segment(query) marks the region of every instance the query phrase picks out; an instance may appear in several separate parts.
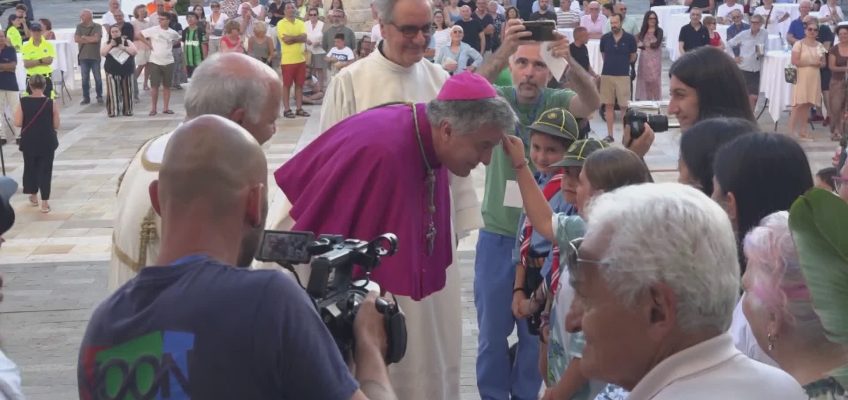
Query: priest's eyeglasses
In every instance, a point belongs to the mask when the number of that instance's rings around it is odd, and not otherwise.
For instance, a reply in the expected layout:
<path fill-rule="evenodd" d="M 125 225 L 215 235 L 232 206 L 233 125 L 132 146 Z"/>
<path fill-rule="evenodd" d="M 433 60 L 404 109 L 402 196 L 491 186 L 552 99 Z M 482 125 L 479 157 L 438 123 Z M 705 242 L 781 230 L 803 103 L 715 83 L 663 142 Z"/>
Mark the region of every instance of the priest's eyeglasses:
<path fill-rule="evenodd" d="M 429 38 L 433 32 L 433 28 L 431 23 L 422 26 L 406 25 L 398 25 L 394 23 L 388 23 L 401 32 L 404 37 L 408 39 L 412 39 L 416 38 L 419 32 L 426 38 Z"/>

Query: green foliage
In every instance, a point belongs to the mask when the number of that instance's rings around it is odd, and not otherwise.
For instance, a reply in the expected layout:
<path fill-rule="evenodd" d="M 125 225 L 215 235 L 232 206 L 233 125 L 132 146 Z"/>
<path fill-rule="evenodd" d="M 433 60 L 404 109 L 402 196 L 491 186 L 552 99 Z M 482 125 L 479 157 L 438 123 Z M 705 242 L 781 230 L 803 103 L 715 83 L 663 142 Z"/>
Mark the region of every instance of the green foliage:
<path fill-rule="evenodd" d="M 848 203 L 831 192 L 816 188 L 807 193 L 794 202 L 790 210 L 789 224 L 799 256 L 803 274 L 811 294 L 813 306 L 821 321 L 827 337 L 831 342 L 848 346 L 848 277 Z M 843 366 L 838 370 L 833 372 L 834 376 L 844 387 L 848 387 L 848 366 Z"/>

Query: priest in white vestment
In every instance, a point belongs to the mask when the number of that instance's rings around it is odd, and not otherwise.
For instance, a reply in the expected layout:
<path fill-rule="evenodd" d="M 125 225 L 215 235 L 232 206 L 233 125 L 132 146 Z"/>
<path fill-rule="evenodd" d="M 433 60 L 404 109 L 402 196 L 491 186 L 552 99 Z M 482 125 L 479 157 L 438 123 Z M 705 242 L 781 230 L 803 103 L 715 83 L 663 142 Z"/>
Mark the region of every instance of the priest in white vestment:
<path fill-rule="evenodd" d="M 215 85 L 190 85 L 185 94 L 186 120 L 205 114 L 219 115 L 237 122 L 247 130 L 261 143 L 266 142 L 275 132 L 274 122 L 278 119 L 282 89 L 282 85 L 276 72 L 262 62 L 242 54 L 228 53 L 214 55 L 198 66 L 193 75 L 193 82 L 220 82 Z M 109 292 L 114 291 L 136 275 L 139 270 L 157 259 L 160 244 L 161 220 L 152 207 L 148 192 L 149 184 L 157 178 L 162 158 L 171 133 L 166 133 L 146 142 L 132 160 L 119 181 L 117 192 L 117 212 L 113 227 L 112 254 L 108 282 Z M 275 185 L 273 177 L 269 177 L 269 185 Z"/>

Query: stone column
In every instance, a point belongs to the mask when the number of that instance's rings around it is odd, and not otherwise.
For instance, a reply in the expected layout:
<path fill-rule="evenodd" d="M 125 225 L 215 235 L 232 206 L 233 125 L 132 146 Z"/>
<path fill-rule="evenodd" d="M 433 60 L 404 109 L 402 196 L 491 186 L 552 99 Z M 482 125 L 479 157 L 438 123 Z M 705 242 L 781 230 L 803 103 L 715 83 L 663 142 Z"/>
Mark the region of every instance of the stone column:
<path fill-rule="evenodd" d="M 374 22 L 371 13 L 371 7 L 370 9 L 371 0 L 342 0 L 346 17 L 347 17 L 347 26 L 355 32 L 370 32 Z M 325 8 L 329 7 L 331 3 L 331 0 L 324 0 Z"/>

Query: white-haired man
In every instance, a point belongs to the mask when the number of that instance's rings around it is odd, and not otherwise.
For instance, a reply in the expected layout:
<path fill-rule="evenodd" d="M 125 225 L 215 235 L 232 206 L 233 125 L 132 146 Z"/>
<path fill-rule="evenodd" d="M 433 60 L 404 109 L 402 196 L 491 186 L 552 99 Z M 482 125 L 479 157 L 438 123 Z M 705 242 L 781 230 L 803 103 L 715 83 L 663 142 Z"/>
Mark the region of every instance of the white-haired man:
<path fill-rule="evenodd" d="M 586 343 L 580 368 L 585 376 L 619 385 L 630 392 L 629 398 L 661 400 L 678 399 L 697 400 L 704 399 L 791 400 L 808 398 L 792 376 L 776 368 L 751 360 L 737 350 L 727 332 L 738 296 L 740 272 L 733 229 L 723 209 L 697 189 L 675 183 L 630 186 L 599 196 L 589 209 L 585 238 L 573 241 L 568 258 L 569 279 L 576 292 L 578 322 L 575 327 L 584 332 Z"/>
<path fill-rule="evenodd" d="M 604 33 L 604 27 L 607 21 L 607 17 L 601 14 L 601 7 L 600 3 L 596 1 L 591 1 L 587 7 L 589 11 L 581 17 L 580 26 L 586 28 L 591 39 L 599 39 Z"/>
<path fill-rule="evenodd" d="M 724 4 L 721 4 L 718 8 L 716 15 L 719 24 L 730 24 L 731 22 L 730 14 L 734 11 L 744 12 L 744 8 L 742 4 L 738 4 L 736 0 L 725 0 Z"/>
<path fill-rule="evenodd" d="M 795 42 L 804 38 L 805 34 L 804 32 L 805 28 L 804 20 L 809 14 L 812 8 L 812 3 L 808 0 L 802 0 L 799 4 L 799 17 L 791 22 L 786 35 L 786 40 L 790 45 L 794 45 Z"/>
<path fill-rule="evenodd" d="M 204 85 L 190 85 L 185 95 L 186 121 L 204 114 L 219 115 L 235 121 L 253 135 L 260 144 L 269 140 L 275 132 L 275 122 L 279 115 L 282 86 L 278 74 L 265 64 L 248 56 L 235 53 L 220 54 L 216 53 L 195 69 L 193 78 Z M 168 133 L 147 142 L 134 157 L 119 182 L 108 287 L 111 292 L 137 274 L 140 269 L 155 262 L 159 253 L 161 225 L 147 195 L 149 184 L 157 178 L 165 148 L 172 134 Z"/>

